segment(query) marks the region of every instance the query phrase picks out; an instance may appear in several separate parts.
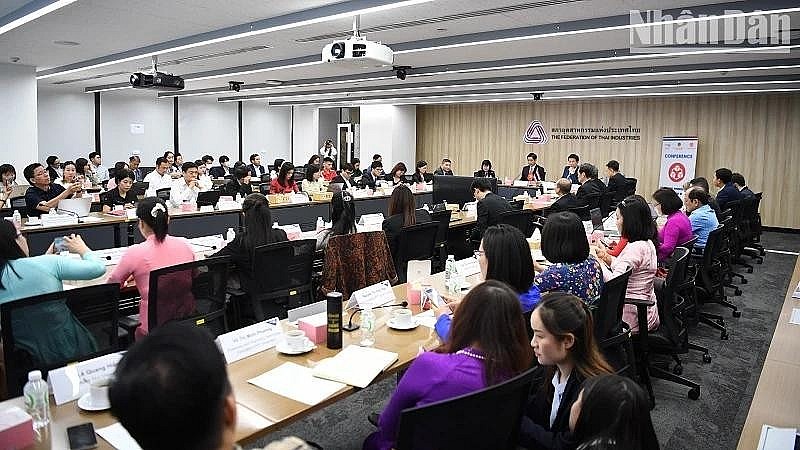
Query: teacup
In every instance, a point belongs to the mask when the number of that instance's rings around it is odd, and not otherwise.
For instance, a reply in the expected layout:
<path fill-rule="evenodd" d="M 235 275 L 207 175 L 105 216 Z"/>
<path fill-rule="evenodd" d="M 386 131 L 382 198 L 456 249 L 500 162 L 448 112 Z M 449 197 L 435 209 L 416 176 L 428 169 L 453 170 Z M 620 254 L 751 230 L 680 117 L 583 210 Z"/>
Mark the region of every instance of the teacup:
<path fill-rule="evenodd" d="M 395 309 L 397 310 L 392 311 L 392 316 L 395 324 L 401 327 L 405 327 L 413 325 L 413 316 L 411 310 L 407 308 Z"/>
<path fill-rule="evenodd" d="M 299 351 L 304 349 L 307 347 L 309 340 L 303 330 L 291 330 L 285 333 L 285 338 L 286 342 L 289 348 L 294 351 Z"/>
<path fill-rule="evenodd" d="M 108 377 L 91 381 L 89 389 L 91 405 L 102 407 L 109 405 L 108 392 L 110 381 Z"/>

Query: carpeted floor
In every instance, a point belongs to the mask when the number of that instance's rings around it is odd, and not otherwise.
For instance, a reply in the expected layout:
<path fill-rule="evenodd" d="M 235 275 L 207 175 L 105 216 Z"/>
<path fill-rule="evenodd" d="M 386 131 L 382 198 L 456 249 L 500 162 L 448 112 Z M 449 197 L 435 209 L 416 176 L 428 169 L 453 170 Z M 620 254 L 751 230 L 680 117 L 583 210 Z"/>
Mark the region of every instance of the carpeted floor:
<path fill-rule="evenodd" d="M 743 296 L 731 297 L 742 312 L 742 318 L 732 318 L 729 309 L 717 308 L 726 319 L 730 340 L 719 340 L 719 333 L 702 324 L 691 331 L 691 341 L 709 348 L 713 359 L 710 364 L 703 364 L 699 353 L 693 352 L 683 358 L 683 376 L 701 383 L 701 398 L 695 402 L 687 398 L 687 388 L 660 380 L 653 380 L 657 404 L 651 415 L 662 449 L 735 449 L 759 376 L 781 306 L 784 300 L 797 256 L 768 252 L 763 265 L 755 265 L 754 274 L 747 274 L 742 270 L 749 283 L 741 286 Z M 316 442 L 326 449 L 358 449 L 366 436 L 375 429 L 366 421 L 367 413 L 382 409 L 394 389 L 394 379 L 388 379 L 367 388 L 339 402 L 264 438 L 248 448 L 260 448 L 271 441 L 287 435 L 295 435 Z M 763 234 L 764 248 L 792 252 L 800 252 L 800 234 L 770 233 Z"/>

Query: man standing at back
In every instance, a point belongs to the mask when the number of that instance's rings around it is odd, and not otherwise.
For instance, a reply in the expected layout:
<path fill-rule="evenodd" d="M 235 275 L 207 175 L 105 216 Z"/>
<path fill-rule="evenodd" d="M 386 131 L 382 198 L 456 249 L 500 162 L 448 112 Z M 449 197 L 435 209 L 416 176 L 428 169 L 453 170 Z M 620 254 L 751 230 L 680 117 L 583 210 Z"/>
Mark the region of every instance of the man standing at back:
<path fill-rule="evenodd" d="M 479 241 L 487 228 L 498 223 L 502 214 L 511 210 L 511 206 L 507 200 L 491 192 L 491 184 L 488 178 L 475 178 L 471 185 L 474 197 L 477 201 L 477 217 L 476 226 L 473 230 L 470 237 L 473 242 Z"/>

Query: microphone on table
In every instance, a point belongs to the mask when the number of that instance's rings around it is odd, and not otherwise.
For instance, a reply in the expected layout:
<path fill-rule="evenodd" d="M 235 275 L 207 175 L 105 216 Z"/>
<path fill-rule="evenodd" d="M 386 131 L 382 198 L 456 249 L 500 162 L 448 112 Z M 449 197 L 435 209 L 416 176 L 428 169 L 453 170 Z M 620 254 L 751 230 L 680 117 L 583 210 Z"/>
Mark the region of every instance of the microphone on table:
<path fill-rule="evenodd" d="M 363 312 L 363 308 L 357 308 L 352 312 L 350 316 L 347 324 L 342 326 L 341 328 L 346 331 L 351 332 L 356 330 L 360 328 L 360 325 L 355 325 L 352 323 L 354 315 L 362 310 Z M 398 304 L 392 304 L 379 306 L 371 309 L 385 308 L 390 307 L 408 307 L 408 301 L 404 301 Z"/>
<path fill-rule="evenodd" d="M 217 249 L 217 246 L 216 245 L 212 245 L 212 246 L 196 243 L 192 242 L 191 244 L 193 245 L 202 247 L 212 249 Z"/>

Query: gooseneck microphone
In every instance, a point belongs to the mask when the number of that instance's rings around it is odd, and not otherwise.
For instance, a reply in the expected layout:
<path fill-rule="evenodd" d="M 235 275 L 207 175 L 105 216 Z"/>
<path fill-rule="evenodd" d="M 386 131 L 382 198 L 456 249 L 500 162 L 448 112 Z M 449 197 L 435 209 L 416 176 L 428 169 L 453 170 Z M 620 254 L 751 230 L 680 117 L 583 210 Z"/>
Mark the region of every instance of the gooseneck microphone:
<path fill-rule="evenodd" d="M 342 326 L 343 330 L 350 332 L 354 331 L 360 328 L 360 325 L 355 325 L 352 323 L 354 315 L 362 310 L 363 312 L 363 308 L 357 308 L 352 312 L 346 325 Z M 404 301 L 398 304 L 392 304 L 379 306 L 371 309 L 387 308 L 390 307 L 408 307 L 408 301 Z"/>

